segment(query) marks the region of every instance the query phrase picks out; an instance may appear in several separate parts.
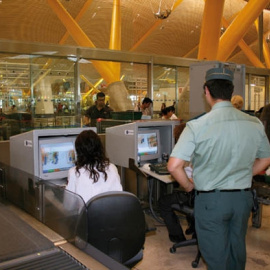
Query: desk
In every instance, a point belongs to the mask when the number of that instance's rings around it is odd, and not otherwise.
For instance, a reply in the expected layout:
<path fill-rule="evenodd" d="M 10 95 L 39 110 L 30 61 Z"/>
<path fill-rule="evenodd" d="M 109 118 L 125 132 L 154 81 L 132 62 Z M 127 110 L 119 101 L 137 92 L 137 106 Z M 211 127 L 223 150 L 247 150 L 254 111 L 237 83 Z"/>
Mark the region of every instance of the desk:
<path fill-rule="evenodd" d="M 150 170 L 149 166 L 146 164 L 138 169 L 145 174 L 148 180 L 149 192 L 149 208 L 152 215 L 158 222 L 163 224 L 164 223 L 156 214 L 153 207 L 153 202 L 154 200 L 154 205 L 157 205 L 157 203 L 160 193 L 160 182 L 164 183 L 168 185 L 174 183 L 175 181 L 171 175 L 160 175 Z M 154 187 L 156 190 L 155 195 L 154 192 Z"/>
<path fill-rule="evenodd" d="M 149 167 L 148 168 L 144 167 L 140 167 L 139 169 L 143 172 L 149 176 L 150 176 L 162 182 L 168 184 L 170 184 L 176 181 L 175 180 L 171 175 L 160 175 L 152 171 L 151 171 Z"/>

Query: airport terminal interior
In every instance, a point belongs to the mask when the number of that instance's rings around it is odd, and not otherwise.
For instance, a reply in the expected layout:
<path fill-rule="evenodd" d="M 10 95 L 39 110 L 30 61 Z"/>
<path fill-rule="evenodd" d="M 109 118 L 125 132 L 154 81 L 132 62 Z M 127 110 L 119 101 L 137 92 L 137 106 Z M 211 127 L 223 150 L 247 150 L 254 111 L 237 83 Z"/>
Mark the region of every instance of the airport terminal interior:
<path fill-rule="evenodd" d="M 166 163 L 175 143 L 174 131 L 182 122 L 186 122 L 210 110 L 203 95 L 203 87 L 206 71 L 211 68 L 224 67 L 234 72 L 234 95 L 243 96 L 243 110 L 259 119 L 263 107 L 270 103 L 270 0 L 37 0 L 0 0 L 0 217 L 0 269 L 104 269 L 165 270 L 208 269 L 203 259 L 195 261 L 198 250 L 196 239 L 186 235 L 190 245 L 176 248 L 169 238 L 167 229 L 159 213 L 158 200 L 162 195 L 172 193 L 179 188 L 165 168 L 154 167 L 153 163 Z M 76 137 L 84 130 L 91 130 L 97 133 L 111 162 L 117 166 L 123 188 L 128 194 L 122 196 L 123 204 L 129 206 L 123 200 L 129 200 L 138 205 L 138 212 L 129 218 L 140 230 L 142 239 L 134 233 L 133 237 L 141 240 L 138 255 L 144 255 L 134 263 L 124 264 L 124 258 L 114 260 L 106 251 L 91 244 L 87 216 L 90 211 L 81 197 L 65 189 L 68 171 L 76 161 L 75 144 Z M 270 177 L 264 171 L 252 183 L 257 193 L 259 205 L 257 211 L 250 214 L 246 243 L 247 247 L 246 270 L 270 269 Z M 109 119 L 98 119 L 97 123 L 90 128 L 85 116 L 87 109 L 95 104 L 99 92 L 104 92 L 106 107 L 112 112 Z M 184 230 L 188 228 L 186 217 L 193 208 L 175 211 Z M 173 105 L 177 119 L 163 120 L 161 109 Z M 144 118 L 140 107 L 145 96 L 151 98 L 150 115 Z M 142 212 L 147 226 L 138 225 Z M 136 240 L 131 240 L 126 252 L 135 247 Z M 146 147 L 145 141 L 152 142 Z"/>

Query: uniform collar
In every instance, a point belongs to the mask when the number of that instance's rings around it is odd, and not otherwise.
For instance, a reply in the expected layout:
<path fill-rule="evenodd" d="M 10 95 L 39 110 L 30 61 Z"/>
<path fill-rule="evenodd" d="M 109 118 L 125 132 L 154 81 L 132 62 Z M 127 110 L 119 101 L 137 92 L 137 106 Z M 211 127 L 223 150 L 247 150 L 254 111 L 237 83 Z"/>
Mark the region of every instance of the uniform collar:
<path fill-rule="evenodd" d="M 212 110 L 219 109 L 217 108 L 229 107 L 233 107 L 232 103 L 229 101 L 220 101 L 222 102 L 217 102 L 212 108 Z"/>

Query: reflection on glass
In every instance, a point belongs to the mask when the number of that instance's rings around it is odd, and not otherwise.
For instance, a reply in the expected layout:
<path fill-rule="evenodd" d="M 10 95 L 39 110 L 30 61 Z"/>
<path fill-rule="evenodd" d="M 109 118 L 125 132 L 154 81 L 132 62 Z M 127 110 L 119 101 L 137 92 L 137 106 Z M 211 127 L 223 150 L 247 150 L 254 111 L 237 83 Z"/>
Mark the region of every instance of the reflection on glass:
<path fill-rule="evenodd" d="M 154 91 L 153 95 L 153 99 L 154 107 L 153 105 L 154 114 L 155 118 L 160 118 L 161 116 L 161 107 L 164 106 L 164 102 L 166 107 L 170 106 L 175 105 L 176 99 L 176 68 L 174 67 L 169 67 L 165 66 L 155 65 L 154 68 L 154 82 L 153 86 Z"/>
<path fill-rule="evenodd" d="M 248 76 L 246 77 L 245 96 L 245 109 L 251 110 L 255 112 L 259 111 L 264 105 L 265 103 L 265 88 L 266 88 L 265 84 L 266 82 L 265 77 L 261 76 L 250 75 L 250 86 L 248 83 Z"/>

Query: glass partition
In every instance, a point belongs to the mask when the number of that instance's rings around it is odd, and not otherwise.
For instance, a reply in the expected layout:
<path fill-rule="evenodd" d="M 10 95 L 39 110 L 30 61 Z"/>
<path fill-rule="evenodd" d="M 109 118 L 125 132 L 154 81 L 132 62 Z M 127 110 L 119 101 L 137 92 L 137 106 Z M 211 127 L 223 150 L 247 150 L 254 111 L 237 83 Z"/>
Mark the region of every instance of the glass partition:
<path fill-rule="evenodd" d="M 86 211 L 85 204 L 83 200 L 80 196 L 65 189 L 66 187 L 43 181 L 42 185 L 43 193 L 43 217 L 42 222 L 47 226 L 62 236 L 70 242 L 74 242 L 75 238 L 79 236 L 81 240 L 87 241 L 87 224 Z"/>
<path fill-rule="evenodd" d="M 67 58 L 54 57 L 43 55 L 11 54 L 6 54 L 2 53 L 0 56 L 0 104 L 1 140 L 7 140 L 12 136 L 36 128 L 69 127 L 81 125 L 76 122 L 75 89 L 75 64 Z M 52 54 L 54 52 L 47 52 Z"/>
<path fill-rule="evenodd" d="M 30 174 L 3 164 L 0 164 L 1 172 L 1 181 L 5 187 L 1 191 L 2 196 L 40 221 L 60 235 L 69 242 L 74 243 L 76 237 L 79 236 L 79 238 L 85 241 L 87 240 L 87 223 L 85 203 L 80 196 L 65 189 L 66 179 L 48 181 L 42 180 Z M 4 179 L 2 179 L 4 174 Z"/>
<path fill-rule="evenodd" d="M 137 110 L 140 103 L 145 96 L 149 95 L 148 86 L 148 65 L 131 62 L 115 62 L 99 61 L 97 66 L 97 61 L 87 60 L 79 60 L 80 82 L 80 89 L 82 113 L 86 111 L 91 106 L 95 104 L 96 94 L 101 91 L 105 93 L 106 95 L 105 101 L 107 106 L 110 106 L 115 112 Z M 104 77 L 101 75 L 106 71 L 109 66 L 113 70 L 119 70 L 119 73 L 115 72 Z"/>
<path fill-rule="evenodd" d="M 190 88 L 189 87 L 190 83 L 189 82 L 189 68 L 183 67 L 178 67 L 177 70 L 177 83 L 178 81 L 177 88 L 177 96 L 176 109 L 177 115 L 180 119 L 184 120 L 188 120 L 190 119 L 189 108 L 189 102 L 190 98 L 189 93 Z"/>
<path fill-rule="evenodd" d="M 83 116 L 85 110 L 95 103 L 96 93 L 102 90 L 106 95 L 106 103 L 116 112 L 130 112 L 136 110 L 144 97 L 148 96 L 153 99 L 153 118 L 159 118 L 162 103 L 168 106 L 175 105 L 175 112 L 178 117 L 185 120 L 189 120 L 189 66 L 199 61 L 185 58 L 140 54 L 127 52 L 70 46 L 59 46 L 9 41 L 1 41 L 0 46 L 0 140 L 8 140 L 10 136 L 36 128 L 78 127 L 84 125 Z M 246 68 L 247 72 L 246 80 L 245 109 L 255 110 L 269 102 L 269 73 L 267 69 L 250 68 Z M 131 117 L 112 120 L 136 120 L 135 114 Z"/>
<path fill-rule="evenodd" d="M 177 79 L 176 78 L 176 68 L 174 67 L 167 66 L 155 65 L 153 71 L 154 76 L 153 85 L 153 108 L 154 118 L 161 118 L 161 107 L 163 103 L 165 107 L 171 106 L 175 106 L 177 97 L 176 94 Z"/>
<path fill-rule="evenodd" d="M 245 109 L 250 110 L 255 112 L 259 111 L 262 107 L 264 107 L 266 100 L 266 80 L 265 76 L 261 76 L 249 74 L 246 78 L 245 97 Z"/>

